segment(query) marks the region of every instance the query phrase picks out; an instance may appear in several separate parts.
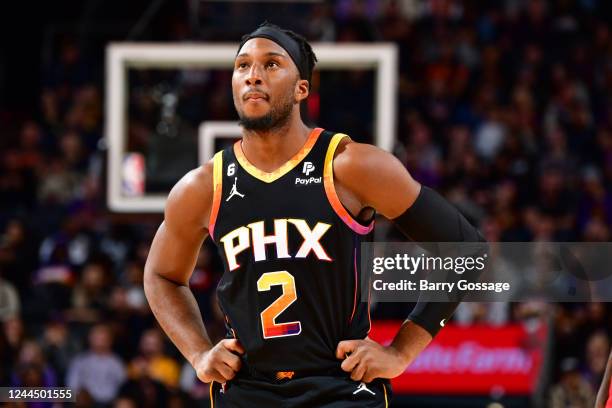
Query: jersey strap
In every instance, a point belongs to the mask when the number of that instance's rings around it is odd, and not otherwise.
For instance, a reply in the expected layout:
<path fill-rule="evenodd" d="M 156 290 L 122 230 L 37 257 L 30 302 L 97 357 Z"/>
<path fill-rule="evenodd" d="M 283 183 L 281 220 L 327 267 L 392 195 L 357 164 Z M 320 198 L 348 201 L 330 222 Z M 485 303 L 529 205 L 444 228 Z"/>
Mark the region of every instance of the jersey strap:
<path fill-rule="evenodd" d="M 209 221 L 208 228 L 210 236 L 214 241 L 214 229 L 216 221 L 220 206 L 222 192 L 223 160 L 223 151 L 219 151 L 214 155 L 213 162 L 213 198 L 211 211 Z"/>
<path fill-rule="evenodd" d="M 325 193 L 329 202 L 333 209 L 346 225 L 355 232 L 361 235 L 367 235 L 374 227 L 374 219 L 366 226 L 354 219 L 341 202 L 334 186 L 333 161 L 335 152 L 339 144 L 344 138 L 348 138 L 349 136 L 341 133 L 337 133 L 332 138 L 328 146 L 327 152 L 325 157 L 323 177 Z"/>

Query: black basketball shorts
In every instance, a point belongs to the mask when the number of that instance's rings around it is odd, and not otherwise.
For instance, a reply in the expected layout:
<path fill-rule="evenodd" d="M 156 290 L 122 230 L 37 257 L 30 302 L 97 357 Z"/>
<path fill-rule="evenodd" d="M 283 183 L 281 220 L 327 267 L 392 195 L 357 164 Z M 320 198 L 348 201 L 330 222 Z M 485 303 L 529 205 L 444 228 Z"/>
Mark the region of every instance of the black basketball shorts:
<path fill-rule="evenodd" d="M 348 377 L 326 376 L 310 376 L 275 383 L 251 379 L 237 378 L 223 385 L 216 382 L 211 383 L 210 394 L 212 408 L 359 408 L 388 408 L 391 397 L 391 390 L 388 379 L 377 379 L 368 384 L 354 381 Z"/>

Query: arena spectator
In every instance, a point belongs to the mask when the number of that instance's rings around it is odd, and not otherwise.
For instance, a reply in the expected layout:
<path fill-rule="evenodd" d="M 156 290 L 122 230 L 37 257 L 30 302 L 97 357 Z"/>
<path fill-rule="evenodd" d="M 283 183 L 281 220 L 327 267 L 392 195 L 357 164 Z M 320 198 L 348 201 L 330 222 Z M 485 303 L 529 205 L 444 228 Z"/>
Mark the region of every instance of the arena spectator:
<path fill-rule="evenodd" d="M 45 325 L 39 342 L 48 361 L 57 374 L 57 376 L 62 382 L 66 375 L 70 363 L 80 350 L 79 341 L 75 334 L 70 332 L 68 325 L 60 318 L 51 318 Z"/>
<path fill-rule="evenodd" d="M 549 408 L 591 408 L 595 401 L 595 395 L 589 383 L 584 380 L 580 375 L 578 368 L 579 361 L 575 358 L 565 358 L 561 364 L 561 378 L 559 382 L 551 388 Z"/>
<path fill-rule="evenodd" d="M 23 322 L 20 317 L 14 317 L 9 319 L 4 322 L 3 327 L 4 336 L 6 340 L 6 347 L 9 352 L 9 357 L 11 361 L 15 361 L 15 359 L 25 339 L 25 330 Z"/>
<path fill-rule="evenodd" d="M 18 387 L 26 386 L 27 381 L 32 381 L 31 376 L 35 374 L 38 379 L 36 382 L 40 387 L 53 387 L 58 386 L 57 374 L 53 368 L 47 364 L 42 350 L 39 344 L 32 340 L 27 340 L 22 344 L 12 376 L 11 385 Z"/>
<path fill-rule="evenodd" d="M 9 319 L 18 317 L 20 314 L 20 302 L 18 293 L 14 286 L 8 281 L 2 278 L 0 274 L 0 321 L 5 321 Z"/>
<path fill-rule="evenodd" d="M 81 279 L 74 288 L 72 292 L 72 308 L 66 312 L 68 317 L 71 321 L 88 322 L 93 323 L 99 321 L 104 315 L 108 308 L 108 300 L 110 292 L 110 282 L 109 274 L 104 265 L 100 263 L 88 263 L 84 268 L 81 274 Z"/>
<path fill-rule="evenodd" d="M 127 368 L 131 378 L 139 378 L 143 376 L 148 376 L 154 380 L 158 381 L 170 389 L 175 389 L 179 386 L 180 371 L 180 367 L 174 359 L 166 355 L 164 348 L 164 338 L 158 329 L 149 329 L 143 333 L 140 343 L 140 354 L 134 358 Z"/>
<path fill-rule="evenodd" d="M 0 269 L 3 277 L 13 284 L 22 296 L 27 293 L 31 284 L 31 279 L 33 271 L 36 267 L 36 238 L 27 228 L 24 221 L 19 218 L 11 218 L 7 222 L 1 237 L 0 238 Z"/>
<path fill-rule="evenodd" d="M 610 351 L 610 338 L 604 331 L 598 330 L 591 335 L 587 341 L 586 345 L 585 356 L 586 363 L 582 370 L 582 375 L 585 380 L 588 381 L 594 391 L 597 392 L 605 371 Z"/>
<path fill-rule="evenodd" d="M 92 327 L 89 333 L 89 350 L 76 356 L 71 362 L 67 372 L 66 385 L 72 389 L 77 395 L 84 391 L 97 403 L 104 404 L 112 402 L 117 395 L 121 386 L 126 379 L 126 374 L 124 364 L 117 355 L 113 353 L 112 348 L 113 338 L 108 326 L 99 324 Z"/>
<path fill-rule="evenodd" d="M 123 277 L 125 281 L 123 285 L 126 292 L 126 301 L 130 308 L 135 311 L 140 313 L 144 313 L 148 312 L 148 306 L 143 287 L 143 283 L 144 267 L 139 262 L 130 262 L 127 266 Z"/>

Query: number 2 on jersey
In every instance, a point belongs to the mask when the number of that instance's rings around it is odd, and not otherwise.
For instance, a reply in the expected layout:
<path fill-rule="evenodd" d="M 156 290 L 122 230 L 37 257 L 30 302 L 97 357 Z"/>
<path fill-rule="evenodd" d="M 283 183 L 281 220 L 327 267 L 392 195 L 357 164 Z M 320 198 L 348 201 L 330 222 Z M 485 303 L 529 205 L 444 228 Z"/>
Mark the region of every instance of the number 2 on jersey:
<path fill-rule="evenodd" d="M 273 285 L 282 285 L 282 295 L 277 299 L 261 313 L 261 320 L 264 339 L 297 335 L 301 333 L 301 323 L 298 321 L 282 323 L 276 323 L 276 318 L 292 304 L 297 298 L 295 280 L 293 276 L 287 271 L 266 272 L 257 280 L 257 287 L 258 291 L 269 291 Z"/>

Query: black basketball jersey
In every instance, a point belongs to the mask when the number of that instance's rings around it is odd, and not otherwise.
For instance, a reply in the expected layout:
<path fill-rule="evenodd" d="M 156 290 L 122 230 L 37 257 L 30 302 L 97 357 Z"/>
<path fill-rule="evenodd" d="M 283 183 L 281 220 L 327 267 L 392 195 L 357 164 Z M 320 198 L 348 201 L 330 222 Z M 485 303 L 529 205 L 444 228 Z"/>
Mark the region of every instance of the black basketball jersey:
<path fill-rule="evenodd" d="M 334 356 L 338 342 L 347 339 L 363 339 L 370 330 L 369 299 L 360 299 L 360 243 L 368 238 L 374 223 L 363 225 L 355 220 L 340 202 L 334 188 L 332 162 L 338 143 L 347 135 L 334 133 L 318 128 L 312 131 L 302 149 L 291 159 L 274 172 L 266 173 L 251 165 L 242 152 L 240 142 L 214 156 L 214 195 L 209 230 L 223 260 L 225 270 L 217 289 L 219 304 L 226 317 L 228 337 L 237 337 L 246 349 L 243 364 L 250 375 L 268 378 L 286 378 L 317 373 L 338 372 L 340 363 Z"/>

